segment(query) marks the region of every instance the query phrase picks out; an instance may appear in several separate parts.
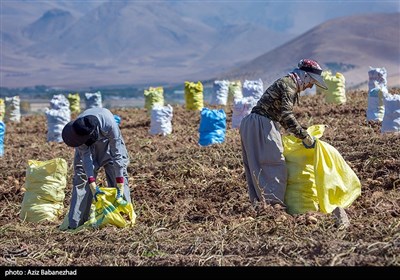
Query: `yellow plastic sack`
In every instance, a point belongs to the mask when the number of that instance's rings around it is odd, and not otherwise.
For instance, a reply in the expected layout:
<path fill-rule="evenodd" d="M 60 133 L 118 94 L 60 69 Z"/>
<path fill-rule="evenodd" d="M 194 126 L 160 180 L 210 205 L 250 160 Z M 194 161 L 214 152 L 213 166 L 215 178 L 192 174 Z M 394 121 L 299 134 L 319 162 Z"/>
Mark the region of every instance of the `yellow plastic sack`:
<path fill-rule="evenodd" d="M 68 94 L 67 98 L 70 104 L 69 108 L 70 108 L 71 113 L 80 113 L 81 109 L 80 108 L 80 98 L 79 93 L 74 93 L 76 94 L 69 93 L 71 94 Z"/>
<path fill-rule="evenodd" d="M 60 227 L 61 230 L 68 230 L 74 232 L 78 231 L 84 228 L 101 228 L 108 225 L 113 225 L 117 227 L 121 228 L 134 225 L 136 220 L 136 213 L 135 215 L 133 204 L 127 202 L 123 200 L 116 200 L 117 192 L 116 188 L 100 187 L 99 189 L 105 193 L 103 194 L 97 194 L 97 201 L 93 200 L 91 207 L 91 211 L 89 220 L 79 227 L 75 229 L 68 229 L 68 214 L 64 219 L 63 223 Z"/>
<path fill-rule="evenodd" d="M 330 70 L 325 70 L 323 71 L 322 71 L 321 75 L 325 82 L 327 76 L 331 75 L 332 74 Z M 316 86 L 316 94 L 319 95 L 324 95 L 326 92 L 326 90 L 321 88 L 321 87 Z"/>
<path fill-rule="evenodd" d="M 324 125 L 315 125 L 308 128 L 308 133 L 317 139 L 316 145 L 314 149 L 306 149 L 303 145 L 300 139 L 290 135 L 283 137 L 284 153 L 288 170 L 288 183 L 285 196 L 285 203 L 290 214 L 303 213 L 310 211 L 320 211 L 324 213 L 330 213 L 337 207 L 347 208 L 361 193 L 361 184 L 357 176 L 335 148 L 329 144 L 319 139 L 323 134 L 325 127 Z"/>
<path fill-rule="evenodd" d="M 5 103 L 4 99 L 0 98 L 0 121 L 3 121 L 4 120 L 5 112 Z"/>
<path fill-rule="evenodd" d="M 203 109 L 204 105 L 203 88 L 203 84 L 199 81 L 196 83 L 185 81 L 184 93 L 185 97 L 186 109 L 189 110 L 196 110 L 200 111 Z"/>
<path fill-rule="evenodd" d="M 316 190 L 314 172 L 314 150 L 310 149 L 305 149 L 300 140 L 290 134 L 290 136 L 283 136 L 284 154 L 288 172 L 286 192 L 285 193 L 285 205 L 286 203 L 288 213 L 293 214 L 300 213 L 304 213 L 308 211 L 318 211 L 318 200 Z M 316 132 L 312 135 L 316 136 Z"/>
<path fill-rule="evenodd" d="M 345 88 L 345 78 L 343 74 L 338 72 L 334 75 L 329 71 L 323 71 L 321 75 L 326 84 L 328 88 L 327 90 L 322 89 L 318 87 L 317 88 L 317 94 L 321 94 L 325 95 L 325 99 L 326 103 L 335 104 L 342 104 L 346 103 L 347 97 L 346 99 Z"/>
<path fill-rule="evenodd" d="M 234 103 L 234 100 L 238 100 L 242 98 L 243 98 L 242 87 L 241 81 L 240 80 L 236 80 L 234 81 L 230 81 L 228 89 L 228 104 L 230 104 Z"/>
<path fill-rule="evenodd" d="M 149 87 L 149 89 L 145 90 L 144 89 L 145 105 L 146 110 L 147 108 L 147 113 L 150 114 L 153 107 L 153 106 L 157 105 L 164 106 L 164 91 L 163 87 Z"/>
<path fill-rule="evenodd" d="M 24 195 L 21 207 L 20 218 L 25 221 L 34 222 L 40 222 L 46 220 L 52 221 L 57 220 L 64 210 L 63 202 L 65 195 L 64 191 L 66 186 L 67 168 L 67 164 L 65 160 L 61 158 L 56 158 L 46 161 L 28 160 L 28 166 L 26 172 L 26 180 L 25 187 L 26 191 Z"/>

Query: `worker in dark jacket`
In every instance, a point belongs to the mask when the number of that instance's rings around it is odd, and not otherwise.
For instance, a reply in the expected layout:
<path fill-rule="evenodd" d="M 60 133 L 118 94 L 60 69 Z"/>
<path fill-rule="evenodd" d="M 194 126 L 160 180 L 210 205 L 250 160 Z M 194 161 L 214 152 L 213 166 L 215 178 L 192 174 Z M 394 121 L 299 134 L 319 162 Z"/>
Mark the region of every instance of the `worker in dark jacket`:
<path fill-rule="evenodd" d="M 99 189 L 96 183 L 96 177 L 101 167 L 104 167 L 108 187 L 117 187 L 118 199 L 123 199 L 131 203 L 130 190 L 128 184 L 128 180 L 127 167 L 129 163 L 129 156 L 121 132 L 113 114 L 107 108 L 90 108 L 81 113 L 76 120 L 69 122 L 64 128 L 62 132 L 63 141 L 70 147 L 75 147 L 74 167 L 73 186 L 70 209 L 68 217 L 69 223 L 69 228 L 74 229 L 85 223 L 89 217 L 91 205 L 93 197 L 97 195 Z"/>

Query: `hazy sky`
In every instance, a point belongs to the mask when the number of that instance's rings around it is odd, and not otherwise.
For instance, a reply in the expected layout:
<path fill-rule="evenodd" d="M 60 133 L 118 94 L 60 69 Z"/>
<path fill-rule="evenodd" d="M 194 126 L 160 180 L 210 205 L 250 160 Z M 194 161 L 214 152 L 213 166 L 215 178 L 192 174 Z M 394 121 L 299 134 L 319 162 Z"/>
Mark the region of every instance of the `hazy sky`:
<path fill-rule="evenodd" d="M 175 3 L 176 6 L 185 5 L 186 8 L 193 7 L 192 12 L 194 14 L 199 13 L 205 6 L 224 5 L 226 8 L 224 12 L 226 16 L 247 21 L 258 21 L 275 30 L 280 31 L 297 34 L 302 33 L 325 21 L 333 18 L 357 14 L 377 13 L 400 12 L 400 0 L 371 0 L 367 1 L 347 0 L 342 1 L 338 0 L 281 0 L 277 1 L 255 0 L 208 0 L 196 1 L 190 0 L 182 1 L 166 0 Z M 211 14 L 213 12 L 207 9 L 207 13 Z"/>
<path fill-rule="evenodd" d="M 212 23 L 212 17 L 223 13 L 224 18 L 228 18 L 236 21 L 257 22 L 277 31 L 298 34 L 302 33 L 327 20 L 338 17 L 359 14 L 383 12 L 400 12 L 400 0 L 288 0 L 277 0 L 273 1 L 261 0 L 112 0 L 112 2 L 134 2 L 139 5 L 152 3 L 159 5 L 165 1 L 174 6 L 176 10 L 181 11 L 185 16 L 202 17 L 209 17 Z M 20 10 L 21 14 L 20 23 L 17 22 L 13 19 L 14 24 L 25 24 L 40 17 L 49 7 L 57 5 L 63 7 L 72 9 L 83 14 L 88 10 L 109 1 L 98 0 L 6 0 L 1 0 L 1 14 L 3 18 L 4 28 L 7 28 L 7 17 L 4 17 L 12 10 Z M 216 5 L 224 7 L 221 13 L 221 9 L 213 9 Z"/>

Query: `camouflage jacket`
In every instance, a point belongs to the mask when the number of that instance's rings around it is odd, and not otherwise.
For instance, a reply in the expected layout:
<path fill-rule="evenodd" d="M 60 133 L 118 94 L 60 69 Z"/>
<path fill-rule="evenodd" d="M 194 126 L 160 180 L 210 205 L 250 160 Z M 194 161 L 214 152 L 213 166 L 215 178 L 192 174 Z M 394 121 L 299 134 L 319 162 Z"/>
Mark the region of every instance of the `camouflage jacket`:
<path fill-rule="evenodd" d="M 266 90 L 252 110 L 252 112 L 267 117 L 273 121 L 277 122 L 285 128 L 289 132 L 293 133 L 298 138 L 302 139 L 306 137 L 307 132 L 297 121 L 293 113 L 293 107 L 296 102 L 298 103 L 299 93 L 296 82 L 288 75 L 277 80 Z"/>

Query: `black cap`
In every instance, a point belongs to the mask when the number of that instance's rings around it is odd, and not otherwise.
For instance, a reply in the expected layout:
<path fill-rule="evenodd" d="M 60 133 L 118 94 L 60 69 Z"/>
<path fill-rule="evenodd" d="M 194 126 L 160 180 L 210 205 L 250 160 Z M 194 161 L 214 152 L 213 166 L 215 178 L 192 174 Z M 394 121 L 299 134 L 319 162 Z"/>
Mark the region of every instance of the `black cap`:
<path fill-rule="evenodd" d="M 89 115 L 87 116 L 81 117 L 75 120 L 70 122 L 63 128 L 62 135 L 63 140 L 65 144 L 71 147 L 77 147 L 83 144 L 90 138 L 91 134 L 96 128 L 99 124 L 99 120 L 94 115 Z"/>

